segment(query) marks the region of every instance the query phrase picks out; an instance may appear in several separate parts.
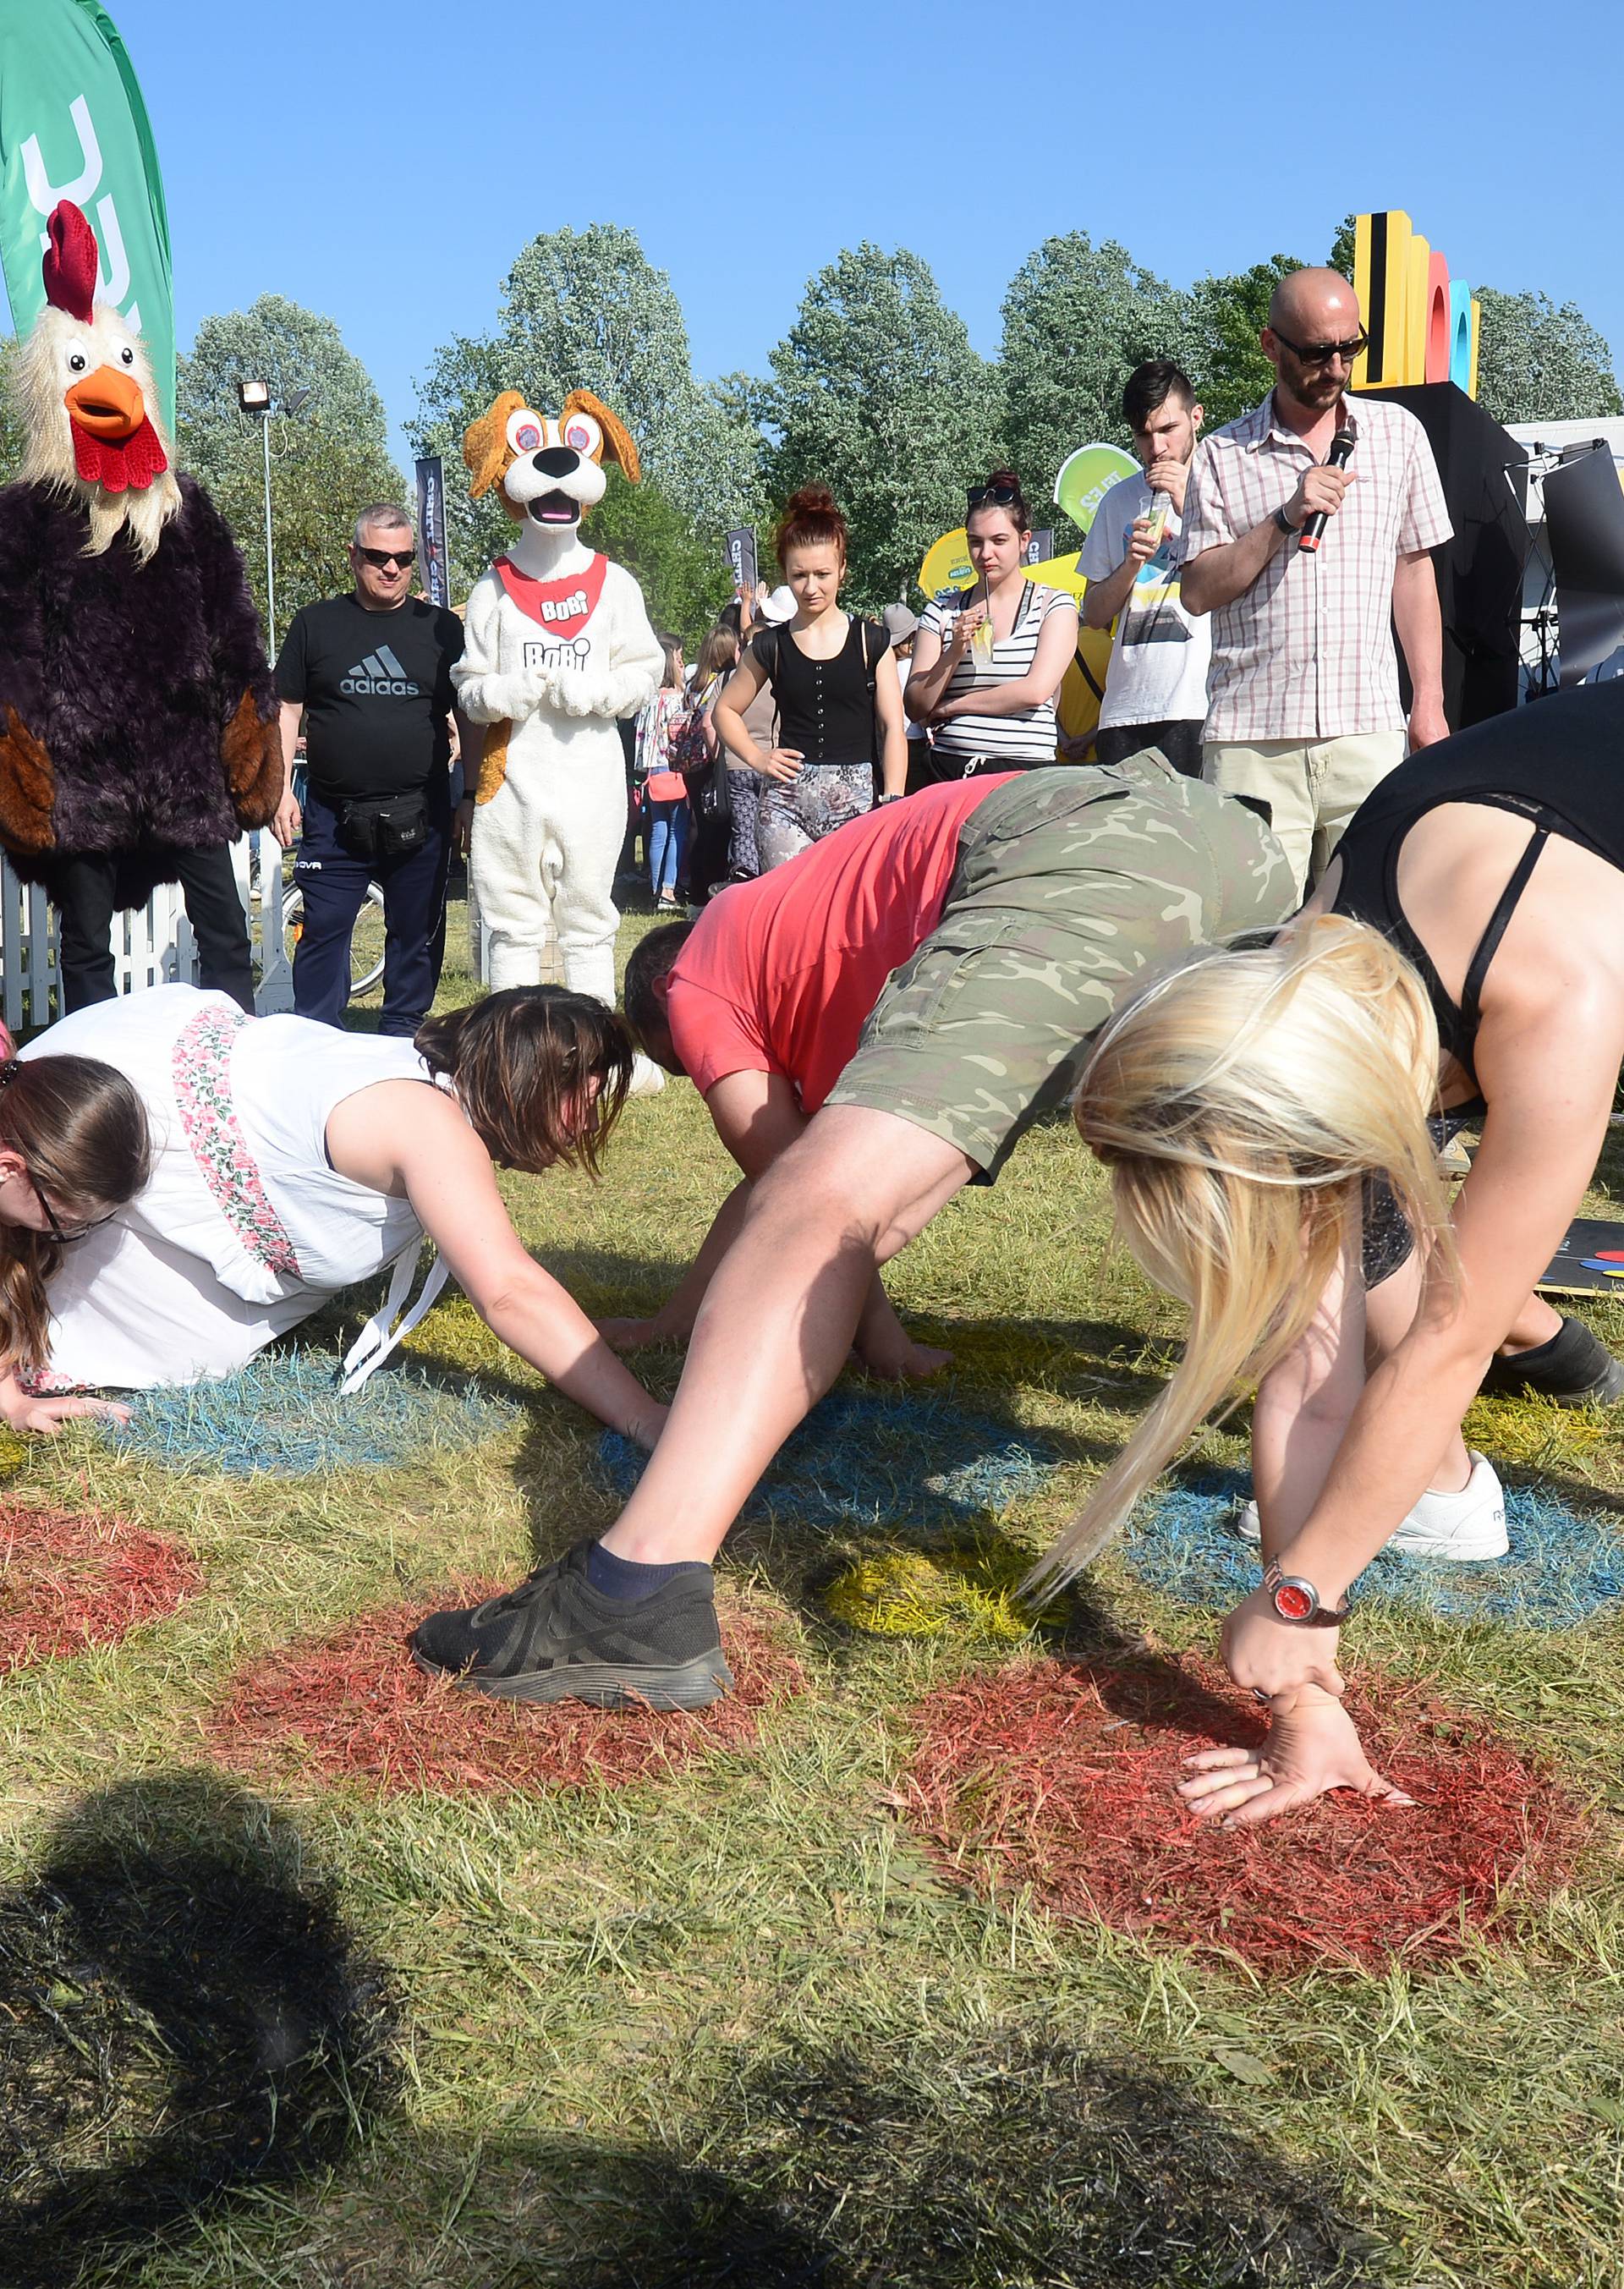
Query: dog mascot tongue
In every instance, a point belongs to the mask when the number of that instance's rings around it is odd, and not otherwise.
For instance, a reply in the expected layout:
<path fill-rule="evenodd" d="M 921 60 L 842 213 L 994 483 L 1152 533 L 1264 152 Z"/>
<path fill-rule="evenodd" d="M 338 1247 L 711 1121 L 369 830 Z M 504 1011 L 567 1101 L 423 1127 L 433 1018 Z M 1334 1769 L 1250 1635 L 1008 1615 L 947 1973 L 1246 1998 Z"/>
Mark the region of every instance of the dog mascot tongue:
<path fill-rule="evenodd" d="M 248 937 L 227 847 L 243 828 L 267 825 L 280 796 L 283 771 L 275 696 L 241 558 L 225 524 L 200 485 L 173 473 L 145 348 L 113 307 L 96 301 L 97 244 L 84 215 L 66 201 L 51 214 L 43 272 L 49 304 L 17 355 L 14 387 L 28 442 L 23 481 L 0 490 L 0 839 L 19 873 L 44 884 L 60 908 L 61 999 L 67 1010 L 114 994 L 109 921 L 115 909 L 142 905 L 158 881 L 179 880 L 199 947 L 203 981 L 253 1007 Z"/>
<path fill-rule="evenodd" d="M 635 446 L 617 418 L 587 392 L 570 393 L 557 420 L 537 414 L 510 391 L 466 432 L 463 447 L 475 499 L 498 484 L 505 512 L 520 529 L 508 552 L 482 576 L 467 600 L 466 650 L 452 674 L 463 713 L 488 730 L 478 779 L 469 856 L 470 881 L 489 935 L 492 988 L 537 983 L 546 940 L 556 934 L 569 985 L 613 1006 L 617 912 L 611 891 L 626 824 L 625 769 L 615 719 L 636 715 L 657 690 L 664 661 L 635 579 L 580 541 L 581 514 L 603 497 L 607 453 L 634 483 L 641 475 Z M 658 1087 L 659 1071 L 640 1057 L 636 1086 Z"/>

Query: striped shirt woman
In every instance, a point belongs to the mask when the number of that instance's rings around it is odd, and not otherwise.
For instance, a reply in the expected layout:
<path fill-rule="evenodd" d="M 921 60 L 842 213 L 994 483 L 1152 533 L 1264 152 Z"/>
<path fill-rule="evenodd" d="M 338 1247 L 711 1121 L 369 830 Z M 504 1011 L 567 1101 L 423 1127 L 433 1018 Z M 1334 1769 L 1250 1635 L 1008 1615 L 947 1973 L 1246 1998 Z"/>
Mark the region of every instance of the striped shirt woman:
<path fill-rule="evenodd" d="M 1004 771 L 1053 764 L 1056 753 L 1055 698 L 1077 644 L 1078 621 L 1075 602 L 1063 591 L 1030 583 L 1023 571 L 1031 518 L 1016 477 L 1004 470 L 970 491 L 967 523 L 969 553 L 980 577 L 970 592 L 933 601 L 919 624 L 904 699 L 910 717 L 932 726 L 934 777 L 952 779 L 984 770 Z"/>

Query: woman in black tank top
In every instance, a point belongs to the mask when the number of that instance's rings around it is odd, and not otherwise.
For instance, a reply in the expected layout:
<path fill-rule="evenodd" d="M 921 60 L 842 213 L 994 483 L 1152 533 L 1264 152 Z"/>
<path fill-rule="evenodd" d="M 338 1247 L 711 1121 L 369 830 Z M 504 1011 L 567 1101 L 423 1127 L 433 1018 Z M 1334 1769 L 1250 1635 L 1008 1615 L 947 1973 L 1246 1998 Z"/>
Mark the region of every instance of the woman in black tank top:
<path fill-rule="evenodd" d="M 1432 1486 L 1448 1503 L 1468 1463 L 1458 1424 L 1481 1383 L 1610 1401 L 1624 1394 L 1624 1372 L 1580 1322 L 1558 1318 L 1532 1293 L 1580 1206 L 1604 1138 L 1624 1054 L 1624 682 L 1580 689 L 1483 724 L 1410 758 L 1366 801 L 1333 859 L 1321 896 L 1269 949 L 1213 951 L 1143 991 L 1102 1034 L 1075 1100 L 1079 1130 L 1112 1168 L 1118 1224 L 1150 1272 L 1193 1304 L 1186 1356 L 1166 1396 L 1047 1561 L 1062 1575 L 1085 1562 L 1215 1403 L 1254 1383 L 1254 1472 L 1267 1577 L 1225 1623 L 1223 1650 L 1235 1679 L 1272 1703 L 1274 1724 L 1263 1751 L 1215 1751 L 1183 1792 L 1201 1815 L 1256 1822 L 1339 1785 L 1383 1795 L 1338 1699 L 1334 1615 L 1366 1564 L 1402 1526 L 1413 1547 L 1416 1507 Z M 1361 1269 L 1363 1206 L 1373 1183 L 1389 1187 L 1423 1246 L 1369 1298 Z M 1453 1209 L 1442 1192 L 1429 1122 L 1440 1101 L 1483 1120 L 1482 1144 Z M 1379 1364 L 1365 1376 L 1366 1310 Z"/>
<path fill-rule="evenodd" d="M 885 801 L 902 794 L 907 777 L 907 742 L 900 686 L 888 634 L 878 624 L 847 617 L 837 602 L 847 563 L 846 522 L 826 489 L 808 486 L 792 497 L 776 537 L 779 562 L 798 603 L 794 619 L 755 636 L 714 709 L 714 723 L 726 747 L 761 776 L 755 825 L 758 872 L 768 872 L 873 806 L 876 760 L 881 761 Z M 778 745 L 765 752 L 751 736 L 743 715 L 764 687 L 772 690 L 779 714 Z"/>

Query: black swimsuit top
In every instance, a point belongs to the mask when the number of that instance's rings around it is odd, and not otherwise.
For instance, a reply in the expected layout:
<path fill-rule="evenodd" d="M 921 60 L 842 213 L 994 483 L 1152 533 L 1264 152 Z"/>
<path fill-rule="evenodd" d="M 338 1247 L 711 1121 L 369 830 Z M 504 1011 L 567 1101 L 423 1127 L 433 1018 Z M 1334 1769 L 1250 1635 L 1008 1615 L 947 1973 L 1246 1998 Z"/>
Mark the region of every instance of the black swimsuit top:
<path fill-rule="evenodd" d="M 1365 921 L 1389 937 L 1411 960 L 1424 983 L 1437 1017 L 1441 1046 L 1475 1082 L 1474 1049 L 1480 1021 L 1480 995 L 1493 958 L 1547 841 L 1553 834 L 1575 841 L 1624 872 L 1624 678 L 1572 690 L 1494 717 L 1413 755 L 1381 783 L 1358 810 L 1334 854 L 1343 864 L 1333 912 Z M 1457 1008 L 1398 903 L 1397 868 L 1405 837 L 1419 818 L 1444 804 L 1462 801 L 1503 809 L 1529 818 L 1534 827 L 1469 963 Z"/>

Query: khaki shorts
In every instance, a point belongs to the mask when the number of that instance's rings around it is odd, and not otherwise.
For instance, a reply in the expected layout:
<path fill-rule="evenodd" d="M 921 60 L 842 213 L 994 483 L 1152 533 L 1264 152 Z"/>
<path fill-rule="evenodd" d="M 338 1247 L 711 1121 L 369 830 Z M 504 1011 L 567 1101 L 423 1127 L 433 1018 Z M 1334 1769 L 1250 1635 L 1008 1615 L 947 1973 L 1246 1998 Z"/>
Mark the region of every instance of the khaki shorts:
<path fill-rule="evenodd" d="M 1144 973 L 1191 946 L 1279 924 L 1294 907 L 1291 873 L 1278 845 L 1253 810 L 1198 781 L 1182 777 L 1153 749 L 1111 768 L 1066 766 L 1032 770 L 993 792 L 968 819 L 939 925 L 888 982 L 828 1102 L 891 1113 L 946 1140 L 992 1177 L 1025 1129 L 1070 1097 L 1094 1033 Z"/>

